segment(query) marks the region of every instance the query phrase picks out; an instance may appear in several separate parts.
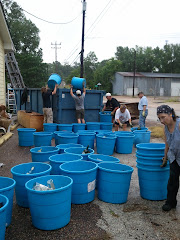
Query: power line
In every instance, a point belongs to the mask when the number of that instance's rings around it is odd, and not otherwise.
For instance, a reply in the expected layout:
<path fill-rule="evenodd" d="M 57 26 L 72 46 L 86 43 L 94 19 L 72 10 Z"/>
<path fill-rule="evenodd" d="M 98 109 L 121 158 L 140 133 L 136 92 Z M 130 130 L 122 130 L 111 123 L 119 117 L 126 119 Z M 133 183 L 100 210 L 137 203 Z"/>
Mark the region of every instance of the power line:
<path fill-rule="evenodd" d="M 110 4 L 112 0 L 110 0 L 103 9 L 100 13 L 95 20 L 88 29 L 86 33 L 85 34 L 85 38 L 86 40 L 86 36 L 88 32 L 92 27 L 101 15 L 105 10 L 109 4 Z M 77 47 L 81 41 L 80 39 L 79 41 L 76 45 L 71 51 L 66 59 L 66 62 L 73 54 L 74 56 L 74 53 L 78 50 Z M 108 7 L 107 11 L 109 9 Z"/>
<path fill-rule="evenodd" d="M 62 24 L 63 25 L 68 24 L 72 22 L 77 19 L 80 15 L 80 14 L 75 18 L 67 22 L 62 22 L 60 23 L 48 21 L 38 17 L 33 14 L 32 14 L 25 10 L 21 8 L 22 10 L 23 11 L 36 18 L 47 23 L 52 24 L 60 24 L 58 25 Z"/>

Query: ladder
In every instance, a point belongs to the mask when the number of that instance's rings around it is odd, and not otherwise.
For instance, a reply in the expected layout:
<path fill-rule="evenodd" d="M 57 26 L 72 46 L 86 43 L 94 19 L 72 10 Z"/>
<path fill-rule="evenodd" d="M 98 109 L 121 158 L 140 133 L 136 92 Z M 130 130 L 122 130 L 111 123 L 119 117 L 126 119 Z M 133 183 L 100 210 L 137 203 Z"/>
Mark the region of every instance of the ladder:
<path fill-rule="evenodd" d="M 14 52 L 8 52 L 5 56 L 5 61 L 6 67 L 10 80 L 12 88 L 25 88 L 25 85 L 21 74 L 19 68 L 18 64 L 15 57 Z"/>
<path fill-rule="evenodd" d="M 8 108 L 11 114 L 13 115 L 17 115 L 17 108 L 16 101 L 15 92 L 13 88 L 8 88 L 7 93 L 8 97 L 7 95 L 8 104 Z"/>

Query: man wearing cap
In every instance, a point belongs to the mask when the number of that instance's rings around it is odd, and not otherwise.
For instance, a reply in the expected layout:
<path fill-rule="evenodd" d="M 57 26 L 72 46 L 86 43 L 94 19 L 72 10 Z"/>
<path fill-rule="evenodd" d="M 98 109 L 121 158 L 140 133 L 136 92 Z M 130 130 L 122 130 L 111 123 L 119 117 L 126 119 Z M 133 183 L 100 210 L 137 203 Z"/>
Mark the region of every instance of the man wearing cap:
<path fill-rule="evenodd" d="M 113 118 L 115 117 L 115 113 L 116 111 L 120 106 L 119 102 L 114 98 L 112 98 L 111 93 L 106 93 L 106 97 L 107 101 L 102 110 L 102 112 L 106 110 L 109 111 L 111 111 L 111 116 L 112 114 Z"/>
<path fill-rule="evenodd" d="M 83 86 L 83 92 L 81 96 L 81 91 L 79 90 L 76 91 L 76 97 L 73 93 L 73 86 L 71 86 L 70 93 L 70 94 L 73 98 L 75 100 L 76 114 L 77 122 L 80 123 L 85 123 L 84 116 L 84 102 L 86 91 L 84 85 Z"/>
<path fill-rule="evenodd" d="M 140 99 L 138 106 L 139 114 L 139 126 L 140 128 L 145 127 L 145 121 L 148 114 L 148 101 L 146 97 L 143 92 L 139 92 L 138 95 L 138 96 Z"/>

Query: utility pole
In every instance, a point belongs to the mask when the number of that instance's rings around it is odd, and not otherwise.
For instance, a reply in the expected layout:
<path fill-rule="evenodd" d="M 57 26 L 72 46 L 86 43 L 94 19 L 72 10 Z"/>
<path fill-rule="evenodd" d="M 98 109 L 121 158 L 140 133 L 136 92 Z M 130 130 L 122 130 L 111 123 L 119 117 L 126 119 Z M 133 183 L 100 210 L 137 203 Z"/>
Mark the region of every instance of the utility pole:
<path fill-rule="evenodd" d="M 61 45 L 61 43 L 59 43 L 59 44 L 55 41 L 54 45 L 52 42 L 51 45 L 55 47 L 50 47 L 56 50 L 55 51 L 55 68 L 57 74 L 57 49 L 60 49 L 60 47 L 57 47 Z"/>
<path fill-rule="evenodd" d="M 135 81 L 136 67 L 136 50 L 134 50 L 134 69 L 133 82 L 133 98 L 134 96 L 134 91 Z"/>
<path fill-rule="evenodd" d="M 80 54 L 81 52 L 80 58 L 81 68 L 80 77 L 83 78 L 83 67 L 84 53 L 84 36 L 85 22 L 85 18 L 86 4 L 86 0 L 83 0 L 83 13 L 82 28 L 82 41 L 81 50 Z"/>

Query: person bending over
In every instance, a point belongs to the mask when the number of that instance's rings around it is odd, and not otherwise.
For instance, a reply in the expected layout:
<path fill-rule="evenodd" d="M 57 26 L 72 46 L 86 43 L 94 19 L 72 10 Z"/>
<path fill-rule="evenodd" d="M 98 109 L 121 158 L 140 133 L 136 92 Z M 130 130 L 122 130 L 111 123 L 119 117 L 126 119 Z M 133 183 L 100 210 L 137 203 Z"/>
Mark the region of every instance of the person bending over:
<path fill-rule="evenodd" d="M 132 125 L 130 113 L 126 106 L 127 105 L 121 105 L 121 107 L 120 108 L 116 110 L 115 117 L 115 131 L 119 131 L 118 130 L 119 127 L 123 128 L 123 131 L 126 131 L 127 127 L 127 125 L 130 125 L 131 127 L 134 125 Z"/>
<path fill-rule="evenodd" d="M 165 211 L 169 211 L 173 208 L 176 208 L 177 202 L 177 195 L 179 187 L 180 165 L 180 118 L 176 116 L 174 109 L 170 107 L 167 105 L 162 105 L 157 108 L 157 115 L 160 121 L 165 127 L 164 126 L 165 138 L 165 152 L 163 160 L 161 167 L 165 167 L 167 163 L 168 159 L 170 163 L 170 174 L 167 187 L 167 199 L 165 203 L 161 208 Z"/>

